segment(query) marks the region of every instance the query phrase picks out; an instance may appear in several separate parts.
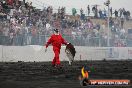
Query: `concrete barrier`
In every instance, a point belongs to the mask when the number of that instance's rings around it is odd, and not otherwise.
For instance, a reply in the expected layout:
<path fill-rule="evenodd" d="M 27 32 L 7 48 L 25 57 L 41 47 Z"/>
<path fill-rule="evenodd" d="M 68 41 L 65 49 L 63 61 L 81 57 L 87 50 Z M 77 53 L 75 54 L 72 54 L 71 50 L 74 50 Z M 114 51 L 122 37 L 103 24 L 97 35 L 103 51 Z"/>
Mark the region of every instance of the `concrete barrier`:
<path fill-rule="evenodd" d="M 3 46 L 0 46 L 0 57 L 2 60 L 3 56 Z"/>
<path fill-rule="evenodd" d="M 48 50 L 47 52 L 43 51 L 45 50 L 44 46 L 33 45 L 30 45 L 26 46 L 0 46 L 0 61 L 9 62 L 13 62 L 22 61 L 26 62 L 33 61 L 52 61 L 52 60 L 54 56 L 54 54 L 52 50 L 52 46 L 50 46 L 49 45 Z M 124 60 L 128 59 L 132 59 L 132 48 L 130 47 L 93 47 L 79 46 L 75 46 L 77 52 L 75 58 L 75 60 L 104 60 L 102 59 L 111 60 L 119 60 L 123 59 Z M 60 56 L 60 60 L 63 61 L 68 61 L 68 59 L 65 53 L 65 46 L 62 46 Z"/>

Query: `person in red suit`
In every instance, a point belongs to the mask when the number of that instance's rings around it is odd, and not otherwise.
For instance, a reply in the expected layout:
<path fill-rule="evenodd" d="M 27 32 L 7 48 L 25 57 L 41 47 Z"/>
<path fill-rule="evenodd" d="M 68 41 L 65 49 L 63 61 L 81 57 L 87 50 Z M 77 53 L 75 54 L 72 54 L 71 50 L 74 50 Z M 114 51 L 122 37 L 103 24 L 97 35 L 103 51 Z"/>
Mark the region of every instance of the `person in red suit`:
<path fill-rule="evenodd" d="M 67 45 L 68 44 L 64 39 L 59 32 L 59 30 L 58 29 L 54 29 L 54 34 L 52 35 L 51 36 L 46 44 L 46 46 L 45 53 L 47 50 L 47 46 L 48 48 L 49 44 L 52 44 L 53 48 L 54 54 L 55 55 L 53 61 L 52 62 L 52 66 L 55 67 L 61 66 L 60 64 L 60 60 L 59 56 L 62 43 L 63 44 Z"/>

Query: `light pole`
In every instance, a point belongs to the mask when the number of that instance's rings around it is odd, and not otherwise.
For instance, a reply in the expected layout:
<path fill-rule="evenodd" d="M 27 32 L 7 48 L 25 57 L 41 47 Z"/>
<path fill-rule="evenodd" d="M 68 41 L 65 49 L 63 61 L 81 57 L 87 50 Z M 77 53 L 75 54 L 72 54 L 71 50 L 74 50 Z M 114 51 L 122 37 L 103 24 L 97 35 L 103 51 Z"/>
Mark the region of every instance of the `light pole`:
<path fill-rule="evenodd" d="M 108 0 L 104 3 L 107 7 L 108 5 L 108 17 L 107 22 L 108 26 L 107 37 L 107 47 L 111 46 L 110 45 L 110 35 L 109 22 L 109 18 L 110 18 L 109 14 L 109 10 L 110 0 Z"/>

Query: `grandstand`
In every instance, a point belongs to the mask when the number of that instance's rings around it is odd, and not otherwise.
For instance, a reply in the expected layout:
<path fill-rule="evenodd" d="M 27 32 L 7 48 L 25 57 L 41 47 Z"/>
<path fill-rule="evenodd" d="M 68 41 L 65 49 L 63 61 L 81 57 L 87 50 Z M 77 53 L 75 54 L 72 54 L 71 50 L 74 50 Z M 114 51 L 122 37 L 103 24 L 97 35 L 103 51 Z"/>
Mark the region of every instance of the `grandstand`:
<path fill-rule="evenodd" d="M 46 41 L 52 32 L 52 28 L 56 28 L 60 29 L 62 35 L 69 41 L 75 45 L 80 46 L 98 46 L 103 47 L 107 46 L 107 38 L 110 37 L 110 47 L 114 46 L 114 47 L 119 45 L 124 46 L 132 46 L 131 43 L 131 37 L 130 32 L 128 35 L 128 29 L 130 30 L 132 29 L 132 25 L 130 14 L 125 14 L 129 12 L 125 9 L 121 9 L 121 11 L 124 11 L 124 14 L 118 14 L 118 17 L 111 16 L 113 17 L 110 20 L 110 36 L 108 36 L 107 19 L 107 11 L 105 12 L 102 8 L 102 14 L 99 13 L 99 8 L 95 6 L 89 7 L 92 8 L 90 12 L 91 15 L 87 16 L 87 15 L 84 10 L 83 12 L 79 14 L 78 13 L 74 16 L 67 13 L 67 8 L 63 7 L 56 8 L 51 6 L 47 6 L 49 5 L 47 4 L 40 5 L 40 1 L 37 2 L 33 4 L 32 2 L 25 2 L 21 1 L 17 0 L 19 1 L 9 2 L 5 2 L 1 1 L 1 13 L 0 18 L 1 22 L 0 27 L 1 27 L 0 32 L 1 33 L 0 38 L 1 42 L 0 43 L 2 45 L 43 45 Z M 43 10 L 38 9 L 32 6 L 35 4 L 43 7 Z M 97 16 L 94 14 L 98 12 Z"/>
<path fill-rule="evenodd" d="M 38 0 L 29 0 L 26 2 L 28 0 L 1 0 L 0 3 L 0 88 L 69 88 L 81 88 L 79 79 L 78 78 L 81 74 L 81 68 L 84 66 L 88 66 L 92 72 L 89 75 L 91 79 L 128 79 L 132 80 L 132 48 L 132 20 L 128 10 L 121 7 L 124 14 L 120 14 L 120 10 L 117 18 L 114 13 L 110 18 L 109 24 L 110 24 L 109 37 L 108 34 L 107 12 L 104 8 L 102 9 L 97 8 L 90 4 L 91 11 L 90 9 L 90 16 L 83 8 L 81 12 L 80 9 L 75 9 L 79 13 L 71 14 L 67 13 L 67 7 L 63 7 L 57 8 L 53 6 L 48 4 L 44 4 Z M 52 33 L 54 28 L 58 28 L 63 37 L 70 43 L 74 45 L 76 50 L 76 54 L 73 62 L 71 66 L 68 63 L 69 60 L 65 52 L 65 46 L 61 46 L 60 60 L 63 65 L 62 69 L 58 68 L 51 67 L 51 63 L 53 56 L 52 48 L 50 45 L 47 52 L 45 52 L 44 45 Z M 132 88 L 129 84 L 128 86 L 113 86 L 111 87 L 107 86 L 107 88 Z M 108 36 L 110 39 L 110 46 L 107 46 L 108 40 Z M 40 6 L 42 8 L 36 8 L 36 6 Z M 30 2 L 35 1 L 35 3 Z M 99 87 L 95 86 L 97 88 L 101 88 Z"/>

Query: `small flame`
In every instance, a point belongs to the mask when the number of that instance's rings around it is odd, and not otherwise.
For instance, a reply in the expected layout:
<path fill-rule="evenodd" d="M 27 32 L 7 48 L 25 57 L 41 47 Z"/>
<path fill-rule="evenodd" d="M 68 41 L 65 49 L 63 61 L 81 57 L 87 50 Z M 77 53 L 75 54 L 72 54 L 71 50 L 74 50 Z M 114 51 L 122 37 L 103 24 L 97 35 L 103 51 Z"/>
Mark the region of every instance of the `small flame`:
<path fill-rule="evenodd" d="M 85 71 L 84 68 L 84 66 L 81 70 L 82 76 L 84 78 L 88 78 L 89 76 L 88 71 Z"/>

